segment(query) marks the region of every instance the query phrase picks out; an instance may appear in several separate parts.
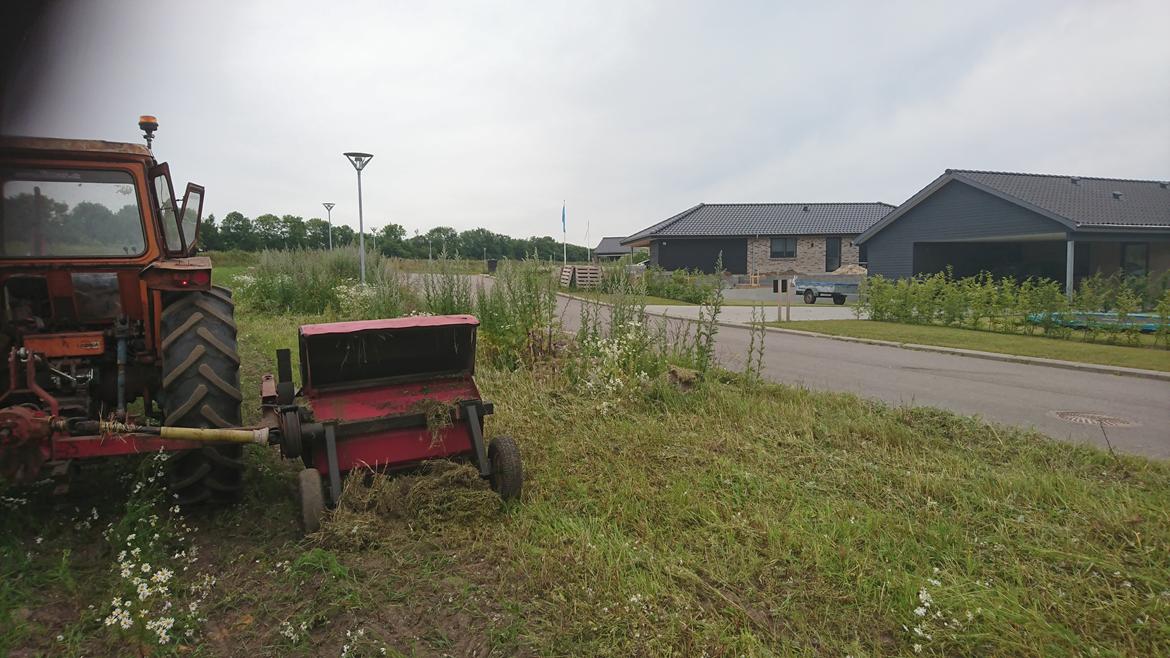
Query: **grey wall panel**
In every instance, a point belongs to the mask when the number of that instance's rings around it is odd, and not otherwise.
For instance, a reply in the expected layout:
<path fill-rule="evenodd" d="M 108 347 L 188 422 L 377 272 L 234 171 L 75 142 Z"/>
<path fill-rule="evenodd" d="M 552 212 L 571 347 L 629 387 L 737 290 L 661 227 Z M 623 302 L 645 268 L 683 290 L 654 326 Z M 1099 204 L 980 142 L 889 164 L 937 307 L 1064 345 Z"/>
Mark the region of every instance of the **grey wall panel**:
<path fill-rule="evenodd" d="M 708 238 L 685 239 L 670 238 L 652 243 L 652 252 L 657 244 L 657 265 L 667 270 L 682 269 L 697 269 L 708 273 L 713 272 L 716 260 L 722 252 L 724 271 L 736 274 L 745 274 L 747 270 L 747 238 L 724 239 Z"/>
<path fill-rule="evenodd" d="M 914 275 L 914 243 L 991 238 L 1010 239 L 1014 236 L 1064 232 L 1066 228 L 1060 223 L 958 181 L 952 181 L 941 188 L 914 208 L 884 228 L 867 241 L 870 274 L 879 274 L 888 278 L 903 278 Z"/>

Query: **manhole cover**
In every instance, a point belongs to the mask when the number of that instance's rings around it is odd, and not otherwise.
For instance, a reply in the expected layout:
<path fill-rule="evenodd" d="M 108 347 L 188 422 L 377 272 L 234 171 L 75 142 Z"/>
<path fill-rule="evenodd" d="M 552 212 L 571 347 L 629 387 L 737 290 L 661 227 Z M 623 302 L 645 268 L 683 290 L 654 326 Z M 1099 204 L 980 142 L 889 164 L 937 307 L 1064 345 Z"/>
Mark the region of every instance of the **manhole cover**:
<path fill-rule="evenodd" d="M 1136 425 L 1138 423 L 1123 418 L 1100 413 L 1076 411 L 1054 411 L 1053 414 L 1056 418 L 1069 422 L 1088 425 L 1100 425 L 1106 427 L 1127 427 Z"/>

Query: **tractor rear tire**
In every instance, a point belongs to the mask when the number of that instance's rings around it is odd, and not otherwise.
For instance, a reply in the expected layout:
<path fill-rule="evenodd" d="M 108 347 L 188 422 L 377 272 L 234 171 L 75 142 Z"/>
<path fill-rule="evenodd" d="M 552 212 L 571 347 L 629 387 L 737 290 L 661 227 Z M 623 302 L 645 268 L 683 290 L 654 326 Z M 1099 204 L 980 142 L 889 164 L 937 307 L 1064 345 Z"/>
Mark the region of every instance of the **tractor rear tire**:
<path fill-rule="evenodd" d="M 492 489 L 506 502 L 518 499 L 522 491 L 523 475 L 519 449 L 513 438 L 506 436 L 501 436 L 494 439 L 489 446 L 488 454 L 492 469 L 490 480 Z"/>
<path fill-rule="evenodd" d="M 298 474 L 298 489 L 302 519 L 302 527 L 306 535 L 317 532 L 320 528 L 325 509 L 325 502 L 321 475 L 316 468 L 305 468 Z"/>
<path fill-rule="evenodd" d="M 240 390 L 237 333 L 230 291 L 215 286 L 210 291 L 194 291 L 176 294 L 165 302 L 161 317 L 162 382 L 164 425 L 197 428 L 240 427 L 242 395 Z M 208 445 L 198 449 L 175 453 L 169 461 L 169 486 L 179 504 L 185 506 L 207 503 L 224 504 L 237 501 L 242 493 L 244 469 L 242 445 Z"/>
<path fill-rule="evenodd" d="M 847 300 L 845 295 L 841 294 L 835 294 L 832 296 L 832 300 L 835 305 L 844 305 Z"/>

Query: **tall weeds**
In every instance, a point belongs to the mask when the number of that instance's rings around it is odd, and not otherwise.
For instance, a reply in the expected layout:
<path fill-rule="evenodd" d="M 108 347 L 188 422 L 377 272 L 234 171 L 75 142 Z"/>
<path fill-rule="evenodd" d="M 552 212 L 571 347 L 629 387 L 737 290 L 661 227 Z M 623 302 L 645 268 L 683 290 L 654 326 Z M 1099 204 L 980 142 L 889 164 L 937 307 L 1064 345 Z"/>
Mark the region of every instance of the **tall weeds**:
<path fill-rule="evenodd" d="M 367 282 L 361 285 L 357 249 L 326 251 L 262 252 L 253 267 L 236 277 L 233 285 L 237 301 L 243 310 L 271 314 L 319 314 L 331 319 L 348 320 L 390 318 L 411 314 L 477 314 L 481 323 L 481 346 L 488 359 L 504 367 L 517 367 L 523 360 L 551 350 L 559 328 L 555 320 L 555 283 L 547 266 L 531 261 L 501 263 L 492 287 L 480 286 L 473 291 L 473 279 L 466 274 L 466 266 L 443 255 L 427 263 L 421 272 L 402 272 L 399 261 L 372 252 L 367 254 Z"/>

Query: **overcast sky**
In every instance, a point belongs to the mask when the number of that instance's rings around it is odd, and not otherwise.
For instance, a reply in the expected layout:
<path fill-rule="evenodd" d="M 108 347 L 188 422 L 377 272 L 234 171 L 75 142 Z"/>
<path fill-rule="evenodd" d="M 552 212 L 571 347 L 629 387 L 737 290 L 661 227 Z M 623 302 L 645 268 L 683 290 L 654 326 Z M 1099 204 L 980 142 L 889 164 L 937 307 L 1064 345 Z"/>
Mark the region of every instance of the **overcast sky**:
<path fill-rule="evenodd" d="M 366 226 L 401 223 L 409 233 L 441 224 L 463 229 L 480 226 L 516 236 L 559 235 L 561 202 L 567 199 L 570 242 L 597 242 L 603 235 L 626 235 L 700 202 L 903 201 L 949 167 L 1157 179 L 1170 179 L 1170 1 L 1094 2 L 666 2 L 539 2 L 522 3 L 260 2 L 62 2 L 30 36 L 0 114 L 4 133 L 139 141 L 138 114 L 159 116 L 156 156 L 171 163 L 178 189 L 189 179 L 208 186 L 205 212 L 325 216 L 320 202 L 335 201 L 334 220 L 357 226 L 355 173 L 340 153 L 360 149 L 376 155 L 363 174 Z"/>

